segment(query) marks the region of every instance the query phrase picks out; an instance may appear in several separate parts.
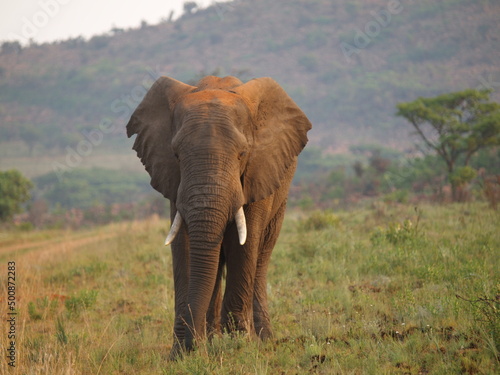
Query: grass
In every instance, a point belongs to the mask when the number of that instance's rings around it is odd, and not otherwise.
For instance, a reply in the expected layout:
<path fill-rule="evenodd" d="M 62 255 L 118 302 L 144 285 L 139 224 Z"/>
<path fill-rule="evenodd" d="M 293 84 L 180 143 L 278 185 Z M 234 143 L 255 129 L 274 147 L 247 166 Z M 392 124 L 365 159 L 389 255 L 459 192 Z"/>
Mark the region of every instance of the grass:
<path fill-rule="evenodd" d="M 132 172 L 143 171 L 143 168 L 139 160 L 131 153 L 126 154 L 117 152 L 113 154 L 105 155 L 99 152 L 99 145 L 89 156 L 83 156 L 80 162 L 72 161 L 70 158 L 71 168 L 67 160 L 67 152 L 65 151 L 55 155 L 50 156 L 42 155 L 36 155 L 36 157 L 26 156 L 9 156 L 15 153 L 7 150 L 0 156 L 0 170 L 19 169 L 26 177 L 33 178 L 56 170 L 54 165 L 61 165 L 66 166 L 71 171 L 75 165 L 78 168 L 102 168 L 114 170 L 128 171 Z M 6 145 L 2 142 L 2 146 L 14 150 L 19 149 L 19 145 Z M 76 149 L 78 142 L 74 144 L 69 144 L 68 146 Z"/>
<path fill-rule="evenodd" d="M 275 337 L 267 342 L 252 341 L 246 335 L 222 336 L 200 346 L 197 351 L 174 363 L 166 362 L 172 339 L 173 309 L 173 287 L 170 250 L 162 246 L 169 222 L 157 219 L 111 225 L 91 230 L 70 232 L 65 231 L 0 233 L 3 245 L 0 251 L 5 277 L 8 261 L 16 261 L 16 297 L 18 317 L 16 329 L 17 368 L 8 368 L 5 357 L 0 362 L 0 373 L 19 374 L 372 374 L 491 374 L 500 371 L 500 256 L 499 213 L 482 204 L 413 207 L 401 205 L 388 205 L 376 202 L 372 207 L 349 212 L 289 213 L 270 265 L 268 290 Z M 8 345 L 6 328 L 1 330 L 0 342 L 3 349 Z M 7 296 L 6 282 L 1 282 L 0 295 Z M 6 303 L 0 309 L 2 320 L 7 316 Z"/>

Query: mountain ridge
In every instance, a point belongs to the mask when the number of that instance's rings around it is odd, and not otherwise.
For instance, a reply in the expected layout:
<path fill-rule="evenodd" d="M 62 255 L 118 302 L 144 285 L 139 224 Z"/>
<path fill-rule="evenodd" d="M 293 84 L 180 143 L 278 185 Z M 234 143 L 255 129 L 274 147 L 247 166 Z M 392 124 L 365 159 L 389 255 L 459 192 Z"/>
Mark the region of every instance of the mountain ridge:
<path fill-rule="evenodd" d="M 331 153 L 347 151 L 351 145 L 373 143 L 401 149 L 411 146 L 410 127 L 402 120 L 394 117 L 395 103 L 469 87 L 494 89 L 500 86 L 499 4 L 489 1 L 446 0 L 441 2 L 402 0 L 380 0 L 344 2 L 323 0 L 303 1 L 238 0 L 226 3 L 216 3 L 208 8 L 185 14 L 177 20 L 128 30 L 114 30 L 86 41 L 80 38 L 22 48 L 11 42 L 3 42 L 0 57 L 0 143 L 19 142 L 24 145 L 14 152 L 61 155 L 68 146 L 74 145 L 105 120 L 113 121 L 113 130 L 104 140 L 109 150 L 124 150 L 130 146 L 123 130 L 128 116 L 157 75 L 168 75 L 186 83 L 204 74 L 235 75 L 244 80 L 261 76 L 271 76 L 279 82 L 313 122 L 309 143 Z M 496 90 L 491 97 L 500 100 Z"/>

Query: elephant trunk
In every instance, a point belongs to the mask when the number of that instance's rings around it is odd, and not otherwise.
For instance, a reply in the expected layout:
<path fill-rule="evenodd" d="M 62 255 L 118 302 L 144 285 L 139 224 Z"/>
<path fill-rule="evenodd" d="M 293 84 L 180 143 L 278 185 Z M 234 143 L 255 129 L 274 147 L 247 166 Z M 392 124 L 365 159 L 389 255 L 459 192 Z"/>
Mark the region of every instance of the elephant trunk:
<path fill-rule="evenodd" d="M 189 252 L 189 275 L 188 298 L 184 314 L 184 318 L 186 326 L 185 331 L 185 346 L 188 351 L 193 348 L 195 338 L 200 338 L 205 336 L 205 329 L 206 317 L 215 287 L 220 258 L 220 254 L 223 235 L 226 226 L 226 222 L 225 218 L 209 209 L 206 209 L 195 212 L 193 211 L 189 212 L 187 220 L 190 247 Z"/>
<path fill-rule="evenodd" d="M 186 325 L 184 341 L 186 349 L 190 350 L 193 346 L 196 338 L 204 337 L 206 317 L 215 287 L 219 265 L 222 242 L 228 222 L 238 217 L 240 222 L 244 221 L 244 215 L 237 213 L 242 205 L 242 196 L 241 187 L 235 186 L 230 180 L 228 174 L 223 175 L 214 173 L 209 174 L 206 168 L 202 174 L 206 177 L 201 183 L 199 178 L 188 178 L 181 185 L 176 205 L 185 224 L 189 239 L 189 281 L 187 303 L 183 316 Z M 242 240 L 246 235 L 246 228 L 241 230 Z M 187 173 L 196 173 L 189 170 Z"/>

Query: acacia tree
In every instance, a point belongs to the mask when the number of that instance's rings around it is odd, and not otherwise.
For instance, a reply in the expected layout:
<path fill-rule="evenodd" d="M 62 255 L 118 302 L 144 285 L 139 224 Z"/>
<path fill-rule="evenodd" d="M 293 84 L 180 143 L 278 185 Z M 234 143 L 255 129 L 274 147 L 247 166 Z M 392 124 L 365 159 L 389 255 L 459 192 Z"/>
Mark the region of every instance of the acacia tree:
<path fill-rule="evenodd" d="M 458 200 L 458 194 L 459 188 L 474 178 L 475 172 L 469 165 L 472 156 L 480 149 L 500 145 L 500 104 L 490 101 L 491 90 L 477 90 L 469 89 L 463 91 L 445 94 L 432 98 L 419 98 L 411 102 L 397 104 L 397 115 L 406 118 L 411 124 L 423 142 L 421 149 L 424 153 L 435 152 L 446 162 L 448 176 L 452 189 L 453 200 Z"/>
<path fill-rule="evenodd" d="M 8 170 L 10 171 L 0 172 L 0 222 L 4 222 L 11 219 L 14 214 L 21 212 L 21 204 L 29 200 L 30 196 L 29 192 L 33 186 L 32 182 L 24 177 L 18 170 Z"/>

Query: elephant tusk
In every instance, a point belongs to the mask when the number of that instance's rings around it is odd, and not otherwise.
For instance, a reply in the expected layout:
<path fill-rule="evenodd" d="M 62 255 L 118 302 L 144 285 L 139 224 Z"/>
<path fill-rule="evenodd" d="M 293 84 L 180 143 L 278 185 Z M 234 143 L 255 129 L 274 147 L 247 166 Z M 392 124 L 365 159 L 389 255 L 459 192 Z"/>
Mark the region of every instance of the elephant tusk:
<path fill-rule="evenodd" d="M 235 219 L 236 222 L 239 240 L 240 244 L 242 245 L 246 242 L 247 232 L 246 221 L 244 213 L 243 206 L 236 212 Z"/>
<path fill-rule="evenodd" d="M 172 224 L 168 235 L 166 238 L 165 242 L 165 246 L 167 246 L 171 244 L 175 238 L 178 233 L 182 223 L 182 218 L 179 212 L 177 210 L 174 220 Z"/>

